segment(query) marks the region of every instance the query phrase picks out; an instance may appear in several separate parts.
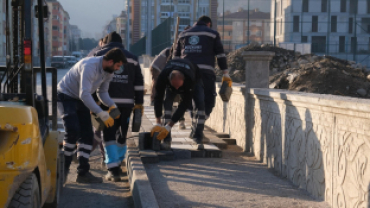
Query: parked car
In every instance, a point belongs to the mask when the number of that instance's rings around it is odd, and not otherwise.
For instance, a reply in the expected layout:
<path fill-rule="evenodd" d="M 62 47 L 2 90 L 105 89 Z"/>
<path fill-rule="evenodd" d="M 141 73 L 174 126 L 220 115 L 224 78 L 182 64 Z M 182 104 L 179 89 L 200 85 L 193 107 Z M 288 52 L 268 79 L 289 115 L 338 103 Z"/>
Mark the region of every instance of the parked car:
<path fill-rule="evenodd" d="M 74 56 L 63 56 L 67 59 L 66 60 L 68 67 L 71 67 L 78 62 L 77 58 Z"/>
<path fill-rule="evenodd" d="M 76 57 L 78 62 L 79 61 L 83 58 L 83 57 L 82 53 L 78 51 L 73 51 L 71 55 Z"/>
<path fill-rule="evenodd" d="M 51 59 L 51 67 L 53 67 L 63 69 L 68 67 L 68 64 L 66 58 L 63 56 L 53 56 Z"/>

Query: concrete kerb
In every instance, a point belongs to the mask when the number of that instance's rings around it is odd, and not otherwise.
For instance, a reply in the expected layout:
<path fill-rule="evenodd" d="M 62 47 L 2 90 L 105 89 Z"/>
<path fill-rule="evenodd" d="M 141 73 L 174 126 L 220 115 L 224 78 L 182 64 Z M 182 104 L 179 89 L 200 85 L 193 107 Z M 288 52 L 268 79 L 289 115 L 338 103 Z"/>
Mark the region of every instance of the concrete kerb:
<path fill-rule="evenodd" d="M 129 181 L 132 194 L 134 202 L 136 208 L 159 208 L 159 206 L 148 178 L 145 168 L 141 160 L 138 148 L 134 147 L 128 145 L 127 156 L 126 162 Z"/>

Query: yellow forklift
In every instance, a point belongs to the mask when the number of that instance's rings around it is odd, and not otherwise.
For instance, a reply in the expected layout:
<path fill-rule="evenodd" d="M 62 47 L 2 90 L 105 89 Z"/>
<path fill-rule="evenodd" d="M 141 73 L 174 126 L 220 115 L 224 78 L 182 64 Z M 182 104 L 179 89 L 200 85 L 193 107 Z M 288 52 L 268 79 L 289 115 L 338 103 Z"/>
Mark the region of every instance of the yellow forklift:
<path fill-rule="evenodd" d="M 33 7 L 33 0 L 6 0 L 6 66 L 0 66 L 0 175 L 0 207 L 14 208 L 21 207 L 31 208 L 50 207 L 58 207 L 58 200 L 63 184 L 63 156 L 58 143 L 56 94 L 57 81 L 56 69 L 45 67 L 44 34 L 43 24 L 44 20 L 44 14 L 48 15 L 47 6 L 43 4 L 44 0 L 37 0 L 37 6 Z M 32 58 L 35 57 L 32 50 L 34 38 L 39 38 L 40 56 L 40 67 L 34 67 Z M 52 102 L 47 101 L 47 93 L 46 73 L 52 73 Z M 32 37 L 34 24 L 33 19 L 34 14 L 37 17 L 39 28 L 37 37 Z M 41 73 L 41 95 L 36 93 L 36 74 Z M 49 103 L 52 107 L 52 114 L 49 116 Z"/>

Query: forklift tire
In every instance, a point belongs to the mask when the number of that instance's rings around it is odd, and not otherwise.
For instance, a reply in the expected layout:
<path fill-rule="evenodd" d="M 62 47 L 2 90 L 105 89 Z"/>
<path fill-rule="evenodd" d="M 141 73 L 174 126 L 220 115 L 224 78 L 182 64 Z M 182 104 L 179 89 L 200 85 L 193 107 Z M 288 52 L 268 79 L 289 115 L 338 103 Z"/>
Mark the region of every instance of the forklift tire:
<path fill-rule="evenodd" d="M 39 186 L 38 182 L 37 177 L 33 172 L 21 185 L 14 195 L 12 199 L 8 208 L 17 208 L 21 207 L 28 208 L 39 208 L 41 203 L 40 200 L 41 200 Z"/>

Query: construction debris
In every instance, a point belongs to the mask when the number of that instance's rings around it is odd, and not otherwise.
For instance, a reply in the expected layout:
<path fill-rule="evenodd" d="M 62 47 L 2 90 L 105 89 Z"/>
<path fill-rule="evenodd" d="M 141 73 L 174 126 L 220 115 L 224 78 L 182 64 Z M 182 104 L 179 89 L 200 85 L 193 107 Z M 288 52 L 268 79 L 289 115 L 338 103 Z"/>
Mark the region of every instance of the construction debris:
<path fill-rule="evenodd" d="M 276 53 L 270 64 L 270 88 L 291 90 L 295 91 L 325 94 L 329 94 L 356 97 L 370 97 L 370 75 L 366 67 L 351 61 L 343 60 L 329 56 L 318 56 L 313 54 L 303 55 L 297 52 L 276 47 L 269 45 L 251 44 L 245 47 L 229 53 L 227 57 L 230 70 L 230 75 L 233 81 L 237 83 L 241 83 L 245 82 L 245 62 L 240 54 L 245 51 L 271 51 Z M 217 69 L 217 81 L 221 81 L 222 72 Z"/>

